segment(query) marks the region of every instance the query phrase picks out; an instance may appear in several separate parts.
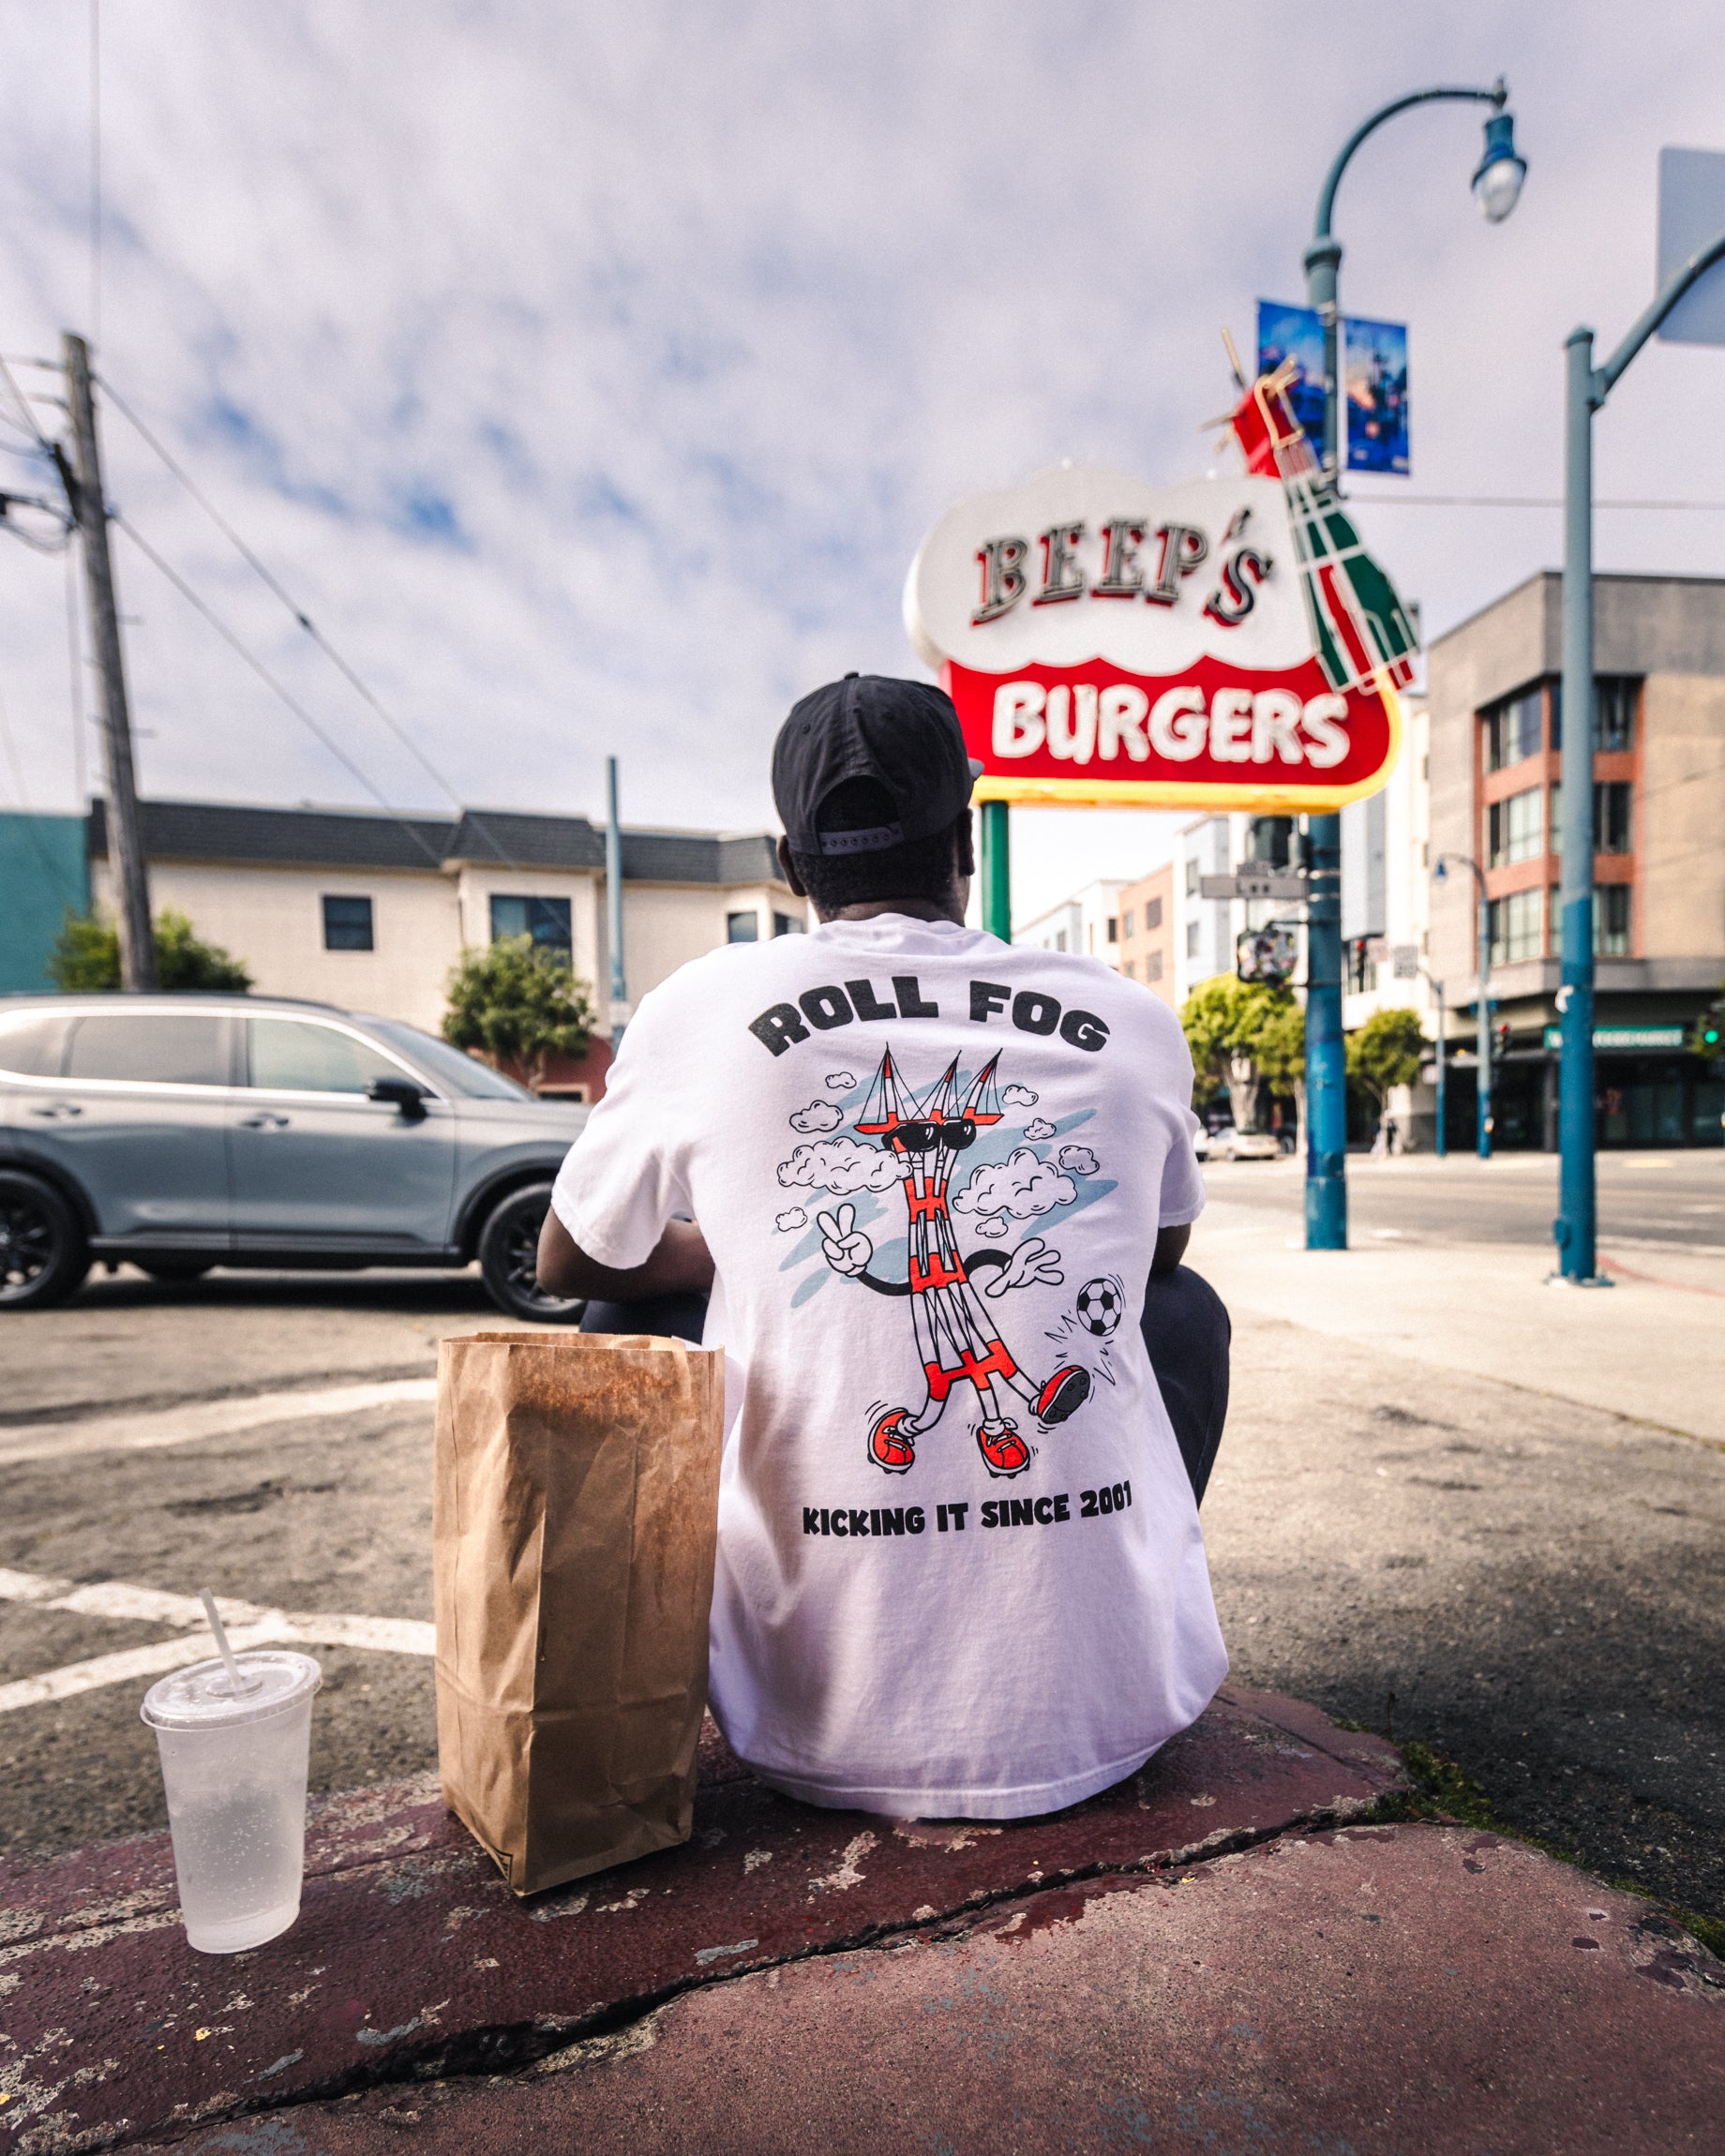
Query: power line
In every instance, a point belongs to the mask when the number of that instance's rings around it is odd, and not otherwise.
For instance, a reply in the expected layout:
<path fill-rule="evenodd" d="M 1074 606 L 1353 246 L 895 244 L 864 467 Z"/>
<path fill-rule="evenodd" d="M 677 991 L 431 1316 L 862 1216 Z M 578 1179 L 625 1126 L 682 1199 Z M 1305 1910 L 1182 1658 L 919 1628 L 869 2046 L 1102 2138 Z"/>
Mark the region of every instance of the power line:
<path fill-rule="evenodd" d="M 105 395 L 207 516 L 302 629 L 459 813 L 466 813 L 461 798 L 405 728 L 393 716 L 363 679 L 158 439 L 103 377 L 100 385 Z M 514 870 L 520 865 L 504 853 L 493 833 L 482 822 L 476 826 L 502 864 Z"/>
<path fill-rule="evenodd" d="M 1350 495 L 1345 498 L 1356 504 L 1374 506 L 1462 506 L 1515 509 L 1560 509 L 1566 505 L 1562 497 L 1502 497 L 1449 495 Z M 1725 511 L 1725 502 L 1608 499 L 1595 502 L 1594 508 L 1630 511 Z"/>
<path fill-rule="evenodd" d="M 433 865 L 442 870 L 442 861 L 412 820 L 397 812 L 358 765 L 349 756 L 168 561 L 142 536 L 125 517 L 114 512 L 112 520 L 288 708 L 386 814 L 401 823 Z"/>

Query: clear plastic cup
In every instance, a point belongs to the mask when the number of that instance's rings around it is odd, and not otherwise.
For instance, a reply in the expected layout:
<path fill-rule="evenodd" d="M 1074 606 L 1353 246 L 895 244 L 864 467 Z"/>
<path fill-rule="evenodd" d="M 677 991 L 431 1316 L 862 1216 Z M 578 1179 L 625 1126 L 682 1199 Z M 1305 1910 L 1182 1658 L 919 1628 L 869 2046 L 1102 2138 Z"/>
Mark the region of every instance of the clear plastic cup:
<path fill-rule="evenodd" d="M 309 1656 L 286 1650 L 248 1650 L 236 1655 L 244 1688 L 237 1696 L 220 1658 L 201 1662 L 158 1680 L 145 1696 L 141 1714 L 158 1734 L 180 1899 L 189 1945 L 207 1954 L 237 1953 L 259 1945 L 286 1930 L 298 1917 L 303 1876 L 306 1803 L 312 1700 L 321 1684 L 321 1666 Z"/>

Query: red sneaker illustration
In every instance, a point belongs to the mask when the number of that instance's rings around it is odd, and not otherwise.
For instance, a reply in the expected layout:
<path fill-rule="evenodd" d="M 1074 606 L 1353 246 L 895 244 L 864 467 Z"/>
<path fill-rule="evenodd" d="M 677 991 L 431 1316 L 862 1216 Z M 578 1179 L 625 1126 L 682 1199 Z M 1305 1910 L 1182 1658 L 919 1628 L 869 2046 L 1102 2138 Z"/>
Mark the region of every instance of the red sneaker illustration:
<path fill-rule="evenodd" d="M 873 1430 L 868 1449 L 871 1461 L 888 1474 L 905 1474 L 915 1462 L 913 1437 L 900 1428 L 908 1418 L 909 1410 L 899 1408 L 879 1416 Z"/>
<path fill-rule="evenodd" d="M 1090 1372 L 1081 1367 L 1066 1366 L 1053 1373 L 1037 1397 L 1036 1412 L 1044 1428 L 1054 1428 L 1068 1419 L 1088 1398 L 1091 1387 Z"/>
<path fill-rule="evenodd" d="M 978 1429 L 978 1445 L 990 1475 L 1004 1478 L 1014 1476 L 1026 1471 L 1031 1463 L 1031 1452 L 1011 1422 L 983 1422 Z"/>

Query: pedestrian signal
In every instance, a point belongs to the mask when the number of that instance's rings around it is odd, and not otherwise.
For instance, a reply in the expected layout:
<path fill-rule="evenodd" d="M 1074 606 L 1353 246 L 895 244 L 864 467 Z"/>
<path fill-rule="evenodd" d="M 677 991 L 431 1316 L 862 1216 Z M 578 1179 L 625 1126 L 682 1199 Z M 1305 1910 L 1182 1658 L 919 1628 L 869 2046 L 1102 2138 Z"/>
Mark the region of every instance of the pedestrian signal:
<path fill-rule="evenodd" d="M 1245 931 L 1237 937 L 1237 975 L 1243 981 L 1274 986 L 1283 985 L 1295 971 L 1298 960 L 1298 941 L 1293 930 L 1273 925 L 1263 929 Z"/>
<path fill-rule="evenodd" d="M 1695 1041 L 1696 1047 L 1701 1054 L 1711 1056 L 1725 1051 L 1725 1006 L 1714 1006 L 1705 1011 L 1697 1021 Z"/>

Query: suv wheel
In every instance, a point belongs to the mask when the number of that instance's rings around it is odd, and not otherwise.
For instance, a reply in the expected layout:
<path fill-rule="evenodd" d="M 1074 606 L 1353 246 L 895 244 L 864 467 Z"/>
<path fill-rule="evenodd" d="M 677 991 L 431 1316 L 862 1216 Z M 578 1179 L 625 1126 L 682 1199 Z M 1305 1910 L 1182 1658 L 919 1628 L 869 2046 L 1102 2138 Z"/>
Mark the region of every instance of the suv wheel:
<path fill-rule="evenodd" d="M 54 1189 L 31 1175 L 0 1171 L 0 1309 L 45 1308 L 68 1299 L 84 1279 L 90 1263 L 86 1239 L 72 1209 Z"/>
<path fill-rule="evenodd" d="M 539 1235 L 550 1201 L 551 1184 L 542 1183 L 518 1190 L 501 1201 L 488 1216 L 478 1238 L 478 1256 L 485 1285 L 494 1302 L 508 1314 L 532 1323 L 577 1324 L 585 1309 L 585 1300 L 556 1297 L 546 1293 L 537 1285 L 536 1256 Z"/>

